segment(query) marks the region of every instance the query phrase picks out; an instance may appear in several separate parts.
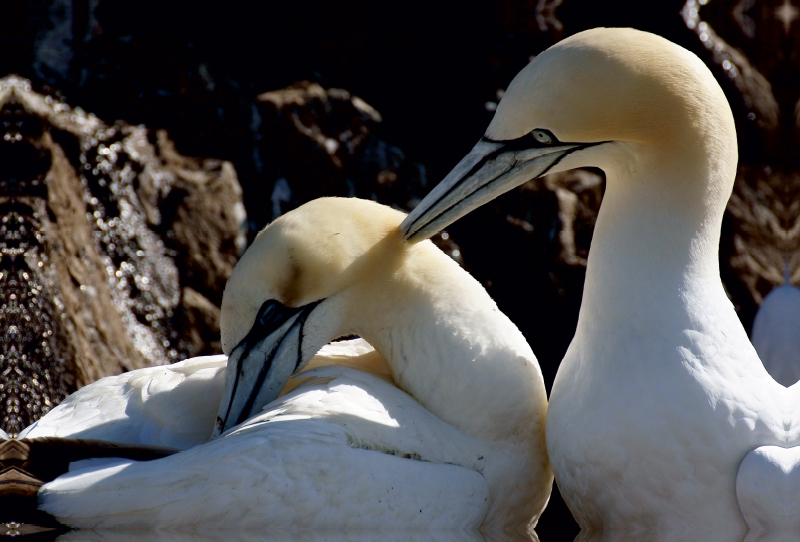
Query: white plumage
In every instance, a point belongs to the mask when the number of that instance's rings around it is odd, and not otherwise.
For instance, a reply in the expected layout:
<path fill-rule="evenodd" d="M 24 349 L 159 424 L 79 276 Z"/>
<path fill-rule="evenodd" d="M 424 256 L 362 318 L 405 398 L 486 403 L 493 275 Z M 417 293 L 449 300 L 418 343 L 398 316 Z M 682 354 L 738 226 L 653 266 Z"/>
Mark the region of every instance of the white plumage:
<path fill-rule="evenodd" d="M 463 448 L 469 438 L 435 417 L 391 384 L 361 371 L 338 367 L 313 370 L 305 383 L 270 406 L 266 412 L 225 437 L 154 462 L 118 461 L 111 466 L 79 468 L 44 487 L 39 495 L 46 511 L 77 526 L 96 528 L 143 526 L 140 518 L 147 518 L 145 527 L 197 527 L 227 525 L 240 529 L 267 528 L 278 532 L 301 527 L 305 529 L 390 528 L 427 529 L 477 529 L 486 510 L 488 494 L 487 482 L 474 470 L 455 465 L 466 460 L 479 465 L 478 457 L 462 458 Z M 206 420 L 210 430 L 213 415 Z"/>
<path fill-rule="evenodd" d="M 736 488 L 741 511 L 751 529 L 744 542 L 795 542 L 800 532 L 800 447 L 784 448 L 776 446 L 762 446 L 749 453 L 743 461 L 739 469 Z"/>
<path fill-rule="evenodd" d="M 21 432 L 18 438 L 55 437 L 68 438 L 101 439 L 119 443 L 140 444 L 186 449 L 209 441 L 214 419 L 224 387 L 224 373 L 227 357 L 223 355 L 194 358 L 174 364 L 136 370 L 117 376 L 107 377 L 82 388 L 67 398 L 45 416 Z"/>

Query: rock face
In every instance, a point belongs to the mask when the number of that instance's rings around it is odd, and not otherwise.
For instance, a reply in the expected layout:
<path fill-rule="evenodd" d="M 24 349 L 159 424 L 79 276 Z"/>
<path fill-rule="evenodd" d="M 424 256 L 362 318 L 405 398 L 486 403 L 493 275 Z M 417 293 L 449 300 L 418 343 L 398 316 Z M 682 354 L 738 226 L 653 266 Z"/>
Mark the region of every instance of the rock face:
<path fill-rule="evenodd" d="M 42 415 L 78 386 L 119 372 L 218 350 L 218 308 L 222 287 L 244 245 L 241 191 L 232 165 L 226 162 L 188 159 L 177 154 L 165 133 L 151 134 L 142 126 L 107 125 L 92 115 L 69 107 L 56 96 L 36 93 L 27 80 L 12 76 L 0 79 L 0 119 L 3 139 L 0 143 L 0 207 L 3 211 L 0 227 L 0 402 L 3 406 L 2 428 L 13 435 Z"/>

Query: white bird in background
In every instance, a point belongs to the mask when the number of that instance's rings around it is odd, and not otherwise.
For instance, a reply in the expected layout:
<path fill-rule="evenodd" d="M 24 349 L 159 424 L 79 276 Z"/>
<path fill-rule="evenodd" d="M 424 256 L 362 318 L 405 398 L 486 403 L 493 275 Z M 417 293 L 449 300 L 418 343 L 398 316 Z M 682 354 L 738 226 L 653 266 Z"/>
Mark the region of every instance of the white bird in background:
<path fill-rule="evenodd" d="M 764 299 L 756 315 L 752 330 L 752 342 L 769 374 L 778 382 L 788 388 L 800 380 L 800 289 L 788 283 L 773 289 Z"/>
<path fill-rule="evenodd" d="M 571 36 L 536 57 L 511 82 L 483 139 L 410 214 L 401 227 L 407 239 L 425 238 L 485 202 L 534 177 L 578 167 L 597 166 L 606 173 L 607 186 L 593 236 L 576 334 L 561 364 L 552 389 L 547 424 L 547 448 L 559 488 L 588 539 L 610 539 L 640 536 L 676 540 L 741 540 L 748 531 L 736 494 L 737 473 L 745 456 L 764 444 L 788 448 L 800 445 L 800 398 L 768 376 L 724 291 L 719 275 L 718 248 L 722 217 L 736 174 L 737 144 L 733 118 L 725 96 L 708 68 L 693 54 L 661 37 L 631 29 L 599 29 Z M 740 490 L 757 499 L 759 493 L 746 485 L 754 477 L 742 476 Z"/>
<path fill-rule="evenodd" d="M 69 526 L 97 528 L 114 526 L 220 528 L 318 529 L 351 528 L 408 529 L 477 528 L 490 532 L 535 521 L 548 501 L 553 480 L 544 445 L 545 389 L 538 363 L 520 332 L 497 307 L 479 283 L 430 242 L 406 243 L 397 230 L 405 214 L 370 201 L 331 198 L 313 201 L 280 218 L 261 232 L 235 269 L 224 293 L 221 322 L 223 349 L 229 354 L 228 379 L 221 404 L 221 360 L 215 358 L 138 371 L 108 382 L 107 388 L 125 384 L 113 393 L 122 407 L 103 407 L 104 386 L 98 382 L 95 393 L 79 390 L 89 402 L 88 413 L 108 412 L 107 422 L 94 429 L 67 429 L 75 436 L 119 439 L 129 426 L 134 443 L 192 446 L 204 428 L 210 438 L 215 416 L 208 407 L 221 405 L 220 437 L 168 457 L 148 462 L 97 460 L 72 465 L 73 471 L 45 485 L 39 493 L 41 508 Z M 301 384 L 274 402 L 286 379 L 332 340 L 353 333 L 365 338 L 381 355 L 363 342 L 327 346 L 323 353 L 335 364 L 300 373 Z M 80 426 L 82 402 L 69 400 L 42 419 L 26 436 L 45 435 L 51 426 Z M 177 420 L 170 420 L 172 388 L 177 399 Z M 203 416 L 188 420 L 195 408 Z"/>

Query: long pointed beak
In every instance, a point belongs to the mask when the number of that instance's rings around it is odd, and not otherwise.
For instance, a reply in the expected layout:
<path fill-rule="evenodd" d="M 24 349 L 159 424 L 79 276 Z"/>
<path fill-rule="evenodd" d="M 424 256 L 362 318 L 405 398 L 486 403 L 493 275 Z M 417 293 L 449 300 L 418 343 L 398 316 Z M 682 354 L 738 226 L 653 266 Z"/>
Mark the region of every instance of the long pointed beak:
<path fill-rule="evenodd" d="M 529 140 L 495 141 L 483 137 L 472 150 L 423 200 L 406 218 L 400 227 L 405 239 L 415 241 L 427 239 L 459 218 L 503 193 L 529 180 L 546 174 L 568 154 L 601 143 L 568 143 L 549 146 L 529 146 L 525 144 Z"/>
<path fill-rule="evenodd" d="M 260 333 L 257 324 L 230 354 L 226 370 L 226 388 L 220 406 L 212 438 L 241 423 L 260 412 L 265 405 L 276 399 L 290 377 L 306 361 L 302 357 L 303 328 L 308 315 L 320 302 L 316 302 L 296 309 L 286 309 L 280 326 L 265 335 Z"/>

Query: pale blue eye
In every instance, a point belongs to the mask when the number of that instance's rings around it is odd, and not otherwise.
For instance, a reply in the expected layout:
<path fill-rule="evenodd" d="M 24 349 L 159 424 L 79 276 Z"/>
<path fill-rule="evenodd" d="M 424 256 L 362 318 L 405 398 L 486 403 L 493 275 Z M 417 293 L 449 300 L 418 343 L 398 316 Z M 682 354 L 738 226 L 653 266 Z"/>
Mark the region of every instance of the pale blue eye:
<path fill-rule="evenodd" d="M 554 143 L 554 137 L 550 133 L 545 130 L 538 130 L 532 130 L 531 134 L 538 143 L 548 145 Z"/>

